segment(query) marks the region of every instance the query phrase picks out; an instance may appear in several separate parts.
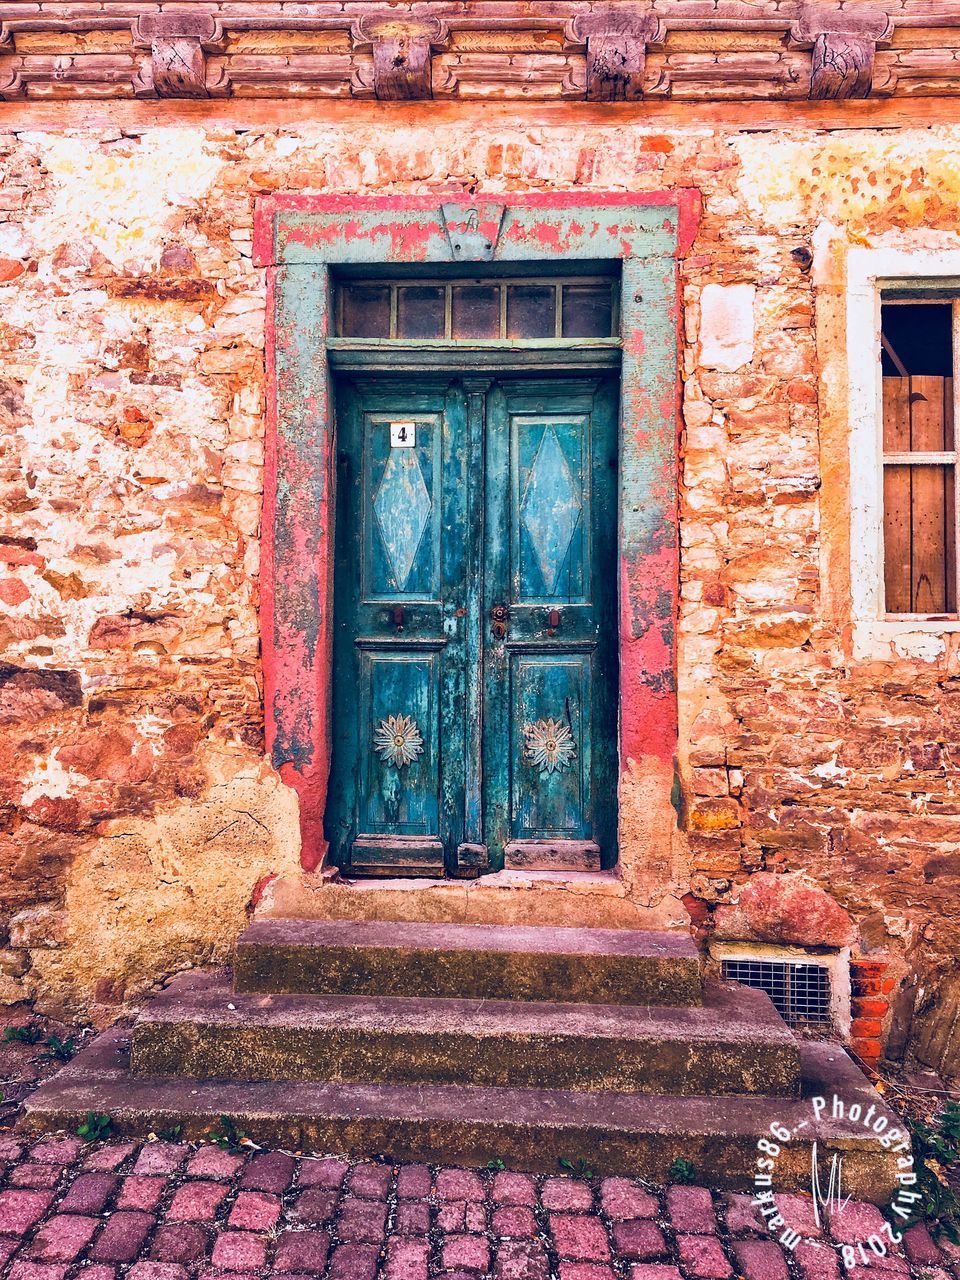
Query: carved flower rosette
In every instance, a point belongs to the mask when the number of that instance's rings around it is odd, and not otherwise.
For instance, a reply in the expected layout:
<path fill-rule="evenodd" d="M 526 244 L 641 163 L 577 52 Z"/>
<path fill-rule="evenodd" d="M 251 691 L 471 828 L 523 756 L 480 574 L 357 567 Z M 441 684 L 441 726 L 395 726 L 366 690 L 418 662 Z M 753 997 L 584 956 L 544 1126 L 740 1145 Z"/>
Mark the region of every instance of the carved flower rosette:
<path fill-rule="evenodd" d="M 416 721 L 411 717 L 404 715 L 390 716 L 380 720 L 374 735 L 374 747 L 377 754 L 382 761 L 400 769 L 415 761 L 423 753 L 423 739 Z"/>
<path fill-rule="evenodd" d="M 576 754 L 576 747 L 570 727 L 558 720 L 550 718 L 524 726 L 525 746 L 525 754 L 530 763 L 542 773 L 550 774 L 562 772 L 572 766 L 572 761 Z"/>

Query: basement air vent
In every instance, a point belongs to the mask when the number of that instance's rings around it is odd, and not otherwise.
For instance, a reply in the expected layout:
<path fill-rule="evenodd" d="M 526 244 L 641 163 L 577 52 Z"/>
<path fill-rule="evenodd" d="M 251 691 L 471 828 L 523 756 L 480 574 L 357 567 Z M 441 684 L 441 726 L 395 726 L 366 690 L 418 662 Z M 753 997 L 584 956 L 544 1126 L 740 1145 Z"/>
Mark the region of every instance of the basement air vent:
<path fill-rule="evenodd" d="M 787 1024 L 793 1026 L 824 1026 L 830 1023 L 831 990 L 829 969 L 825 965 L 787 961 L 769 961 L 749 958 L 722 958 L 722 976 L 765 991 Z"/>

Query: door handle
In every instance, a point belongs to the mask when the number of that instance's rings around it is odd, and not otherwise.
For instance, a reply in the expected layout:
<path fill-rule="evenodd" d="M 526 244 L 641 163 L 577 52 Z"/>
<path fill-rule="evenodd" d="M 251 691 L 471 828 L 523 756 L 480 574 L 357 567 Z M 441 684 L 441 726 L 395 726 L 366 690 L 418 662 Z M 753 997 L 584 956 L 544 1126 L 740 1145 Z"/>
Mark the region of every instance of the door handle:
<path fill-rule="evenodd" d="M 505 639 L 507 632 L 507 621 L 509 617 L 509 608 L 505 605 L 501 604 L 493 607 L 491 611 L 492 623 L 492 633 L 494 638 L 498 640 Z"/>
<path fill-rule="evenodd" d="M 396 628 L 398 633 L 403 631 L 405 623 L 405 611 L 403 606 L 397 605 L 392 608 L 392 620 L 393 624 Z"/>

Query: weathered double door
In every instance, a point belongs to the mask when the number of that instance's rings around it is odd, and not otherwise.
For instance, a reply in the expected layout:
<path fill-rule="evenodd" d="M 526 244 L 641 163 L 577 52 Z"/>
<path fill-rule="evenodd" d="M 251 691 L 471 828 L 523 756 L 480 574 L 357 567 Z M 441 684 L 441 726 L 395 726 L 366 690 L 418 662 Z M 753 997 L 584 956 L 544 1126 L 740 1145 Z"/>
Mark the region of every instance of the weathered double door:
<path fill-rule="evenodd" d="M 423 376 L 356 379 L 338 385 L 333 760 L 326 826 L 335 859 L 356 874 L 470 874 L 503 866 L 588 866 L 616 859 L 617 557 L 616 551 L 617 383 L 612 377 L 492 380 Z"/>

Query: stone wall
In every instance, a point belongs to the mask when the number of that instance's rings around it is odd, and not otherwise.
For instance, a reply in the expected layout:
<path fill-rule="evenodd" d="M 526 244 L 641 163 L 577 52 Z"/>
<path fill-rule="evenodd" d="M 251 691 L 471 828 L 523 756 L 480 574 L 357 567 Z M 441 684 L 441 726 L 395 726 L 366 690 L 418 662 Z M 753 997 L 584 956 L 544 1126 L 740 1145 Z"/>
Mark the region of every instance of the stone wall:
<path fill-rule="evenodd" d="M 538 125 L 464 106 L 461 119 L 430 123 L 398 106 L 372 124 L 363 106 L 337 127 L 306 123 L 294 104 L 267 127 L 131 114 L 124 128 L 31 125 L 0 135 L 0 416 L 0 601 L 0 928 L 0 995 L 108 1018 L 178 966 L 224 959 L 265 877 L 298 875 L 297 801 L 264 761 L 257 613 L 258 545 L 264 424 L 265 279 L 250 257 L 254 199 L 267 191 L 502 194 L 520 190 L 641 191 L 696 185 L 704 196 L 699 236 L 683 265 L 682 607 L 679 636 L 681 814 L 668 851 L 641 845 L 642 818 L 624 825 L 625 855 L 642 870 L 635 893 L 667 916 L 682 900 L 699 933 L 797 942 L 797 893 L 854 949 L 894 1003 L 901 1047 L 915 1005 L 928 1024 L 957 950 L 960 897 L 957 636 L 930 658 L 852 659 L 849 608 L 849 501 L 843 301 L 847 247 L 866 244 L 960 248 L 960 129 L 735 131 L 710 127 L 584 122 Z M 629 816 L 644 793 L 642 762 L 627 762 L 621 804 Z M 872 1057 L 892 1014 L 873 1012 L 861 1046 Z M 736 904 L 752 878 L 764 911 Z"/>

